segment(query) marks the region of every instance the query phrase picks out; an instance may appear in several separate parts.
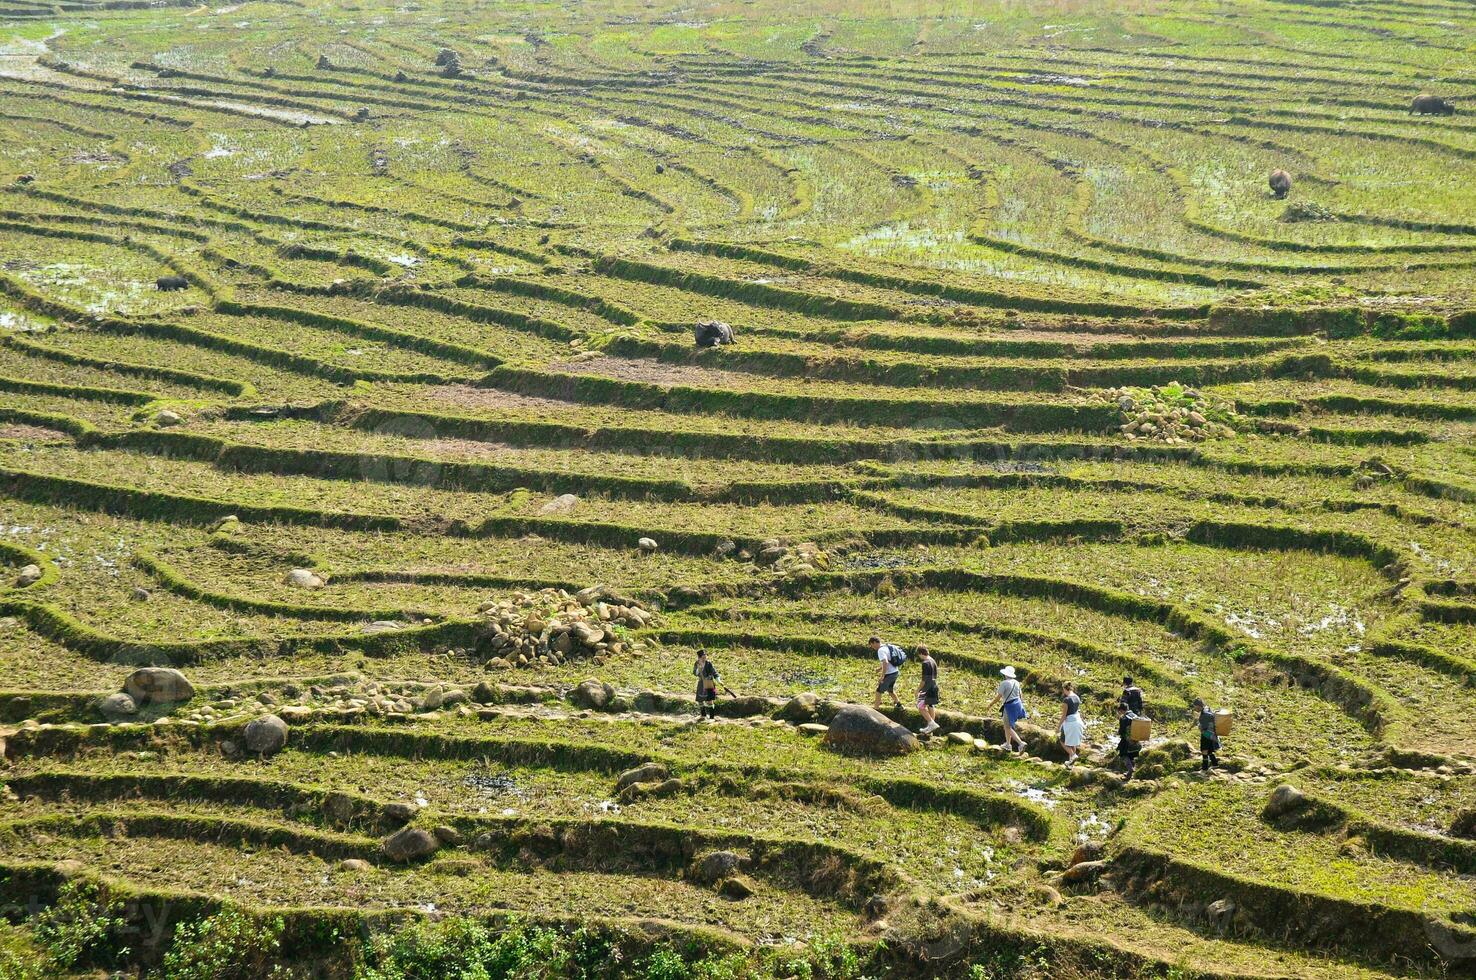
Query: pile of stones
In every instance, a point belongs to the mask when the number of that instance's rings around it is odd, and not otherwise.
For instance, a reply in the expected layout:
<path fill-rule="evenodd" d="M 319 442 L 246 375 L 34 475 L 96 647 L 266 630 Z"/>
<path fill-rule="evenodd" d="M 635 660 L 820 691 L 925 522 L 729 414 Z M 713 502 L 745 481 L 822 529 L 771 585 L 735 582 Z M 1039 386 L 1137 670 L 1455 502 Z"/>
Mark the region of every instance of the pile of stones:
<path fill-rule="evenodd" d="M 535 592 L 520 591 L 508 598 L 487 601 L 478 609 L 484 620 L 483 647 L 491 654 L 485 662 L 489 667 L 502 668 L 557 665 L 573 660 L 591 659 L 600 664 L 606 655 L 621 654 L 641 647 L 623 638 L 617 628 L 640 629 L 652 624 L 655 615 L 638 601 L 615 594 L 600 585 L 572 594 L 565 590 L 548 588 Z"/>
<path fill-rule="evenodd" d="M 1104 397 L 1117 405 L 1125 419 L 1119 430 L 1130 440 L 1145 440 L 1176 444 L 1233 436 L 1234 407 L 1227 402 L 1210 398 L 1195 389 L 1172 383 L 1167 385 L 1150 388 L 1124 387 L 1105 390 Z"/>

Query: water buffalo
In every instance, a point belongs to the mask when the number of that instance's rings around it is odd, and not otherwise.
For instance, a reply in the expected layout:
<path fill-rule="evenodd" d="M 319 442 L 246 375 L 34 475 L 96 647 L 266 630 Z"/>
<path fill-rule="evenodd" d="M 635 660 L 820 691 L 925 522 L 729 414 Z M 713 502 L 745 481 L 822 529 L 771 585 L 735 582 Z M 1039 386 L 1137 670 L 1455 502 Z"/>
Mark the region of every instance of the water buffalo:
<path fill-rule="evenodd" d="M 1277 199 L 1285 199 L 1292 186 L 1292 180 L 1289 174 L 1281 169 L 1276 169 L 1270 173 L 1268 181 L 1269 186 Z"/>
<path fill-rule="evenodd" d="M 1427 94 L 1423 94 L 1416 97 L 1412 102 L 1410 110 L 1411 114 L 1428 115 L 1443 115 L 1447 116 L 1454 115 L 1456 110 L 1454 104 L 1444 98 Z"/>
<path fill-rule="evenodd" d="M 694 340 L 696 348 L 705 348 L 732 344 L 736 342 L 732 328 L 727 323 L 713 320 L 704 320 L 696 323 L 694 327 Z"/>

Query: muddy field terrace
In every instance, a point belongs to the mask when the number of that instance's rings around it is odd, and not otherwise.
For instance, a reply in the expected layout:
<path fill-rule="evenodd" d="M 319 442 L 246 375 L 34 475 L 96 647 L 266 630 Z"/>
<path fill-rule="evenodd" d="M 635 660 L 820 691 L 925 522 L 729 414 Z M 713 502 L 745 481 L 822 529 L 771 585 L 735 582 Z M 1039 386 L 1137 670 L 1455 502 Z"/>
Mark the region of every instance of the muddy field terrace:
<path fill-rule="evenodd" d="M 613 977 L 771 978 L 1446 977 L 1476 972 L 1476 11 L 1454 0 L 587 2 L 0 0 L 0 977 L 210 978 Z M 1127 675 L 1143 690 L 1152 730 L 1129 780 L 1119 759 L 1117 704 Z M 879 677 L 873 633 L 907 651 L 889 721 L 866 714 Z M 1008 754 L 995 691 L 1008 665 L 1023 684 L 1025 752 Z M 1234 714 L 1214 771 L 1202 773 L 1195 697 Z M 915 738 L 921 644 L 940 664 L 939 730 Z M 1084 758 L 1069 768 L 1056 729 L 1065 681 L 1082 697 Z M 704 648 L 721 676 L 715 719 L 698 719 L 692 663 Z"/>

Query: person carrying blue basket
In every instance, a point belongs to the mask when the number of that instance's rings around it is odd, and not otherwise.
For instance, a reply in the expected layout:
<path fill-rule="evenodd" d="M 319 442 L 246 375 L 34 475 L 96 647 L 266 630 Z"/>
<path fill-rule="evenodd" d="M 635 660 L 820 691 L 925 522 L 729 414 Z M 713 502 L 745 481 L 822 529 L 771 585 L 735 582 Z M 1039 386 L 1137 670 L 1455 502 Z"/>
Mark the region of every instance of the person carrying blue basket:
<path fill-rule="evenodd" d="M 1005 666 L 999 671 L 1003 679 L 998 686 L 995 697 L 989 704 L 990 709 L 996 704 L 1000 704 L 1005 735 L 1004 748 L 1008 751 L 1024 751 L 1026 746 L 1024 740 L 1017 731 L 1018 724 L 1029 716 L 1023 703 L 1021 686 L 1016 677 L 1016 672 L 1014 666 Z"/>

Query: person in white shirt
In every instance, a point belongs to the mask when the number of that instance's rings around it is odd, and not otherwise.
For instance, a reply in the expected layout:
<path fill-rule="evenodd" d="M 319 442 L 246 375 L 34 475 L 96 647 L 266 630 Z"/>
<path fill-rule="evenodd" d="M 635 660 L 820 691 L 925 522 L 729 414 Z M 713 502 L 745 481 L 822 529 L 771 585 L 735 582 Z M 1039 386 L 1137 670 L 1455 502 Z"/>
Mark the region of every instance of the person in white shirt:
<path fill-rule="evenodd" d="M 880 709 L 883 694 L 890 694 L 896 708 L 900 709 L 902 704 L 895 691 L 895 687 L 905 655 L 901 648 L 891 643 L 884 643 L 878 636 L 872 636 L 869 641 L 869 646 L 878 659 L 879 667 L 879 676 L 874 699 L 873 707 Z"/>
<path fill-rule="evenodd" d="M 997 688 L 996 696 L 989 704 L 990 709 L 996 704 L 1001 704 L 1003 725 L 1005 734 L 1004 748 L 1008 751 L 1024 751 L 1027 746 L 1015 727 L 1029 715 L 1023 704 L 1021 686 L 1016 678 L 1014 666 L 1006 666 L 999 671 L 1003 679 Z"/>

